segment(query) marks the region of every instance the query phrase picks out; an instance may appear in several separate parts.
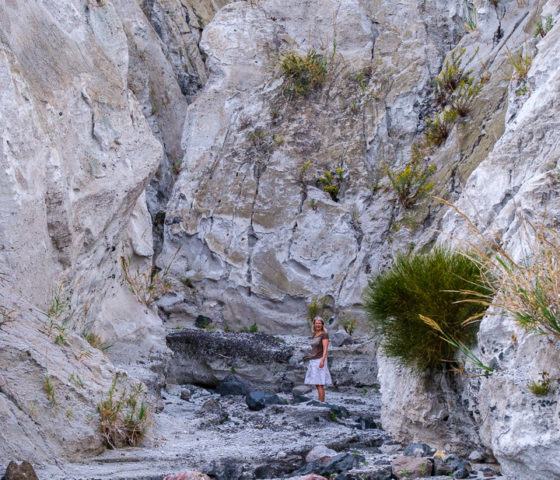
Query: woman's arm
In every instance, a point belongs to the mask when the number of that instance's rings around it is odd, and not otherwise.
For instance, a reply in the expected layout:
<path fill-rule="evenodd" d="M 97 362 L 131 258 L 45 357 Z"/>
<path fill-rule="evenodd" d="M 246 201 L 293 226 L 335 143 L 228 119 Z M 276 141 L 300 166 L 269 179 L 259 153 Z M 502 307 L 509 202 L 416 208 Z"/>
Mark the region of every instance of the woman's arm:
<path fill-rule="evenodd" d="M 328 348 L 329 340 L 328 338 L 324 338 L 322 341 L 323 351 L 323 353 L 320 364 L 319 363 L 319 368 L 323 368 L 324 366 Z"/>

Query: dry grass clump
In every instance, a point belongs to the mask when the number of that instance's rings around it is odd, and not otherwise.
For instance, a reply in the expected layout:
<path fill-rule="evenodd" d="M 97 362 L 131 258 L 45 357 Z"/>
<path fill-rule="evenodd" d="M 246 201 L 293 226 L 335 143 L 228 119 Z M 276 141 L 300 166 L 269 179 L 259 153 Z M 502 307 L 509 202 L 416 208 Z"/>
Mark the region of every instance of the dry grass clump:
<path fill-rule="evenodd" d="M 140 400 L 140 396 L 144 397 L 143 388 L 142 384 L 138 384 L 129 394 L 126 387 L 121 391 L 120 395 L 116 393 L 118 380 L 118 375 L 115 375 L 110 389 L 106 398 L 99 403 L 97 407 L 100 419 L 102 436 L 106 444 L 109 448 L 119 448 L 129 446 L 137 446 L 144 437 L 149 425 L 149 412 L 144 398 Z"/>
<path fill-rule="evenodd" d="M 304 56 L 294 51 L 286 53 L 280 60 L 280 68 L 285 79 L 286 83 L 286 90 L 296 96 L 305 96 L 312 91 L 320 88 L 326 79 L 329 60 L 325 54 L 320 54 L 314 49 L 309 49 Z"/>
<path fill-rule="evenodd" d="M 477 246 L 474 242 L 467 242 L 471 248 L 476 249 L 479 263 L 486 278 L 493 278 L 491 295 L 485 295 L 467 289 L 464 293 L 472 295 L 469 301 L 499 308 L 508 313 L 524 328 L 529 331 L 560 337 L 560 235 L 557 231 L 542 224 L 534 224 L 526 220 L 522 220 L 522 227 L 526 242 L 526 256 L 517 262 L 501 245 L 501 240 L 498 235 L 494 235 L 494 239 L 488 240 L 465 214 L 456 207 L 443 199 L 438 200 L 451 207 L 466 220 L 474 239 L 478 238 L 481 244 Z"/>
<path fill-rule="evenodd" d="M 141 271 L 137 268 L 135 272 L 131 272 L 130 264 L 124 256 L 121 256 L 121 264 L 125 280 L 129 286 L 130 290 L 140 303 L 149 306 L 160 299 L 164 295 L 170 291 L 172 287 L 171 281 L 167 278 L 170 266 L 163 269 L 159 269 L 154 266 L 149 270 L 145 271 Z"/>

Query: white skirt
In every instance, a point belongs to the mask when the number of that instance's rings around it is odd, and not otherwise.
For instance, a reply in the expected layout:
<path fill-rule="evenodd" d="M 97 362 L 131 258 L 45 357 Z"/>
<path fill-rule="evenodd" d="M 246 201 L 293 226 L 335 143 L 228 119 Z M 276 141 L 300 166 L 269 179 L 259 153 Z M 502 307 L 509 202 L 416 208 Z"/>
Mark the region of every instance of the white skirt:
<path fill-rule="evenodd" d="M 309 364 L 305 378 L 304 383 L 310 385 L 332 385 L 332 381 L 330 373 L 328 369 L 328 364 L 326 358 L 323 368 L 318 368 L 321 361 L 321 358 L 317 359 L 313 359 L 309 361 Z"/>

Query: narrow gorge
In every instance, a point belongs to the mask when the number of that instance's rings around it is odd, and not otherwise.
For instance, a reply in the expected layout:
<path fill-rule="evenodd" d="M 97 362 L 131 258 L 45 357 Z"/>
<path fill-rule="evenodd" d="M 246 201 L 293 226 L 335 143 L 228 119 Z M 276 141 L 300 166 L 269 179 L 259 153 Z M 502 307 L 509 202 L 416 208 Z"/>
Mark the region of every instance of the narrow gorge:
<path fill-rule="evenodd" d="M 558 233 L 560 214 L 560 0 L 0 0 L 0 333 L 0 479 L 234 480 L 265 479 L 391 480 L 400 478 L 539 480 L 560 479 L 560 237 Z M 321 315 L 330 333 L 329 364 L 334 383 L 323 404 L 304 382 L 312 318 Z M 451 259 L 433 274 L 427 262 L 440 252 L 455 252 L 477 270 L 475 281 L 451 270 Z M 397 306 L 384 314 L 383 294 Z M 383 292 L 393 273 L 400 279 Z"/>

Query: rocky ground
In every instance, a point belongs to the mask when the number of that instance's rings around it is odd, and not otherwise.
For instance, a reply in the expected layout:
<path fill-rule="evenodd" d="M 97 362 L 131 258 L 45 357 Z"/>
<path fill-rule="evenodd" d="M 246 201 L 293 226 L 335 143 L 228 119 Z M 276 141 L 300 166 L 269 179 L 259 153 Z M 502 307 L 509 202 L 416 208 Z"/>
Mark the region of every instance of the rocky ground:
<path fill-rule="evenodd" d="M 380 427 L 381 396 L 376 383 L 355 387 L 342 380 L 346 368 L 351 379 L 351 365 L 367 363 L 369 341 L 346 339 L 345 345 L 332 348 L 331 356 L 336 385 L 327 390 L 327 404 L 316 402 L 316 393 L 301 385 L 289 388 L 279 382 L 276 389 L 271 386 L 272 377 L 259 384 L 242 376 L 244 371 L 227 374 L 216 369 L 217 377 L 221 378 L 214 386 L 205 388 L 191 384 L 167 384 L 162 393 L 158 412 L 154 414 L 150 432 L 141 447 L 111 450 L 81 463 L 63 463 L 35 465 L 39 479 L 68 480 L 114 479 L 119 480 L 162 480 L 165 476 L 187 471 L 201 472 L 216 480 L 231 480 L 289 478 L 304 478 L 312 473 L 341 480 L 388 480 L 393 478 L 420 478 L 433 472 L 441 478 L 495 478 L 499 470 L 495 465 L 474 463 L 484 460 L 493 460 L 482 451 L 473 452 L 470 464 L 447 452 L 437 452 L 426 445 L 404 446 L 397 443 Z M 275 337 L 196 330 L 182 333 L 185 338 L 196 338 L 202 350 L 198 353 L 190 348 L 189 355 L 196 360 L 199 354 L 204 355 L 210 340 L 228 339 L 227 346 L 233 356 L 238 349 L 258 349 Z M 281 373 L 280 367 L 291 365 L 293 379 L 302 377 L 305 364 L 301 358 L 299 345 L 305 343 L 303 338 L 287 337 L 275 342 L 283 353 L 268 367 Z M 218 349 L 212 355 L 223 356 L 224 351 Z M 179 331 L 170 335 L 176 342 Z M 260 393 L 260 388 L 274 393 Z M 283 373 L 278 378 L 287 378 Z"/>
<path fill-rule="evenodd" d="M 413 464 L 419 469 L 431 469 L 430 460 L 408 457 L 401 470 L 405 473 L 392 477 L 392 463 L 403 454 L 403 447 L 395 443 L 379 426 L 380 395 L 376 390 L 343 388 L 338 391 L 328 391 L 327 403 L 336 407 L 323 406 L 312 400 L 303 401 L 301 394 L 279 394 L 279 398 L 287 403 L 269 406 L 259 411 L 249 410 L 244 396 L 222 396 L 214 391 L 190 385 L 168 385 L 163 395 L 164 409 L 154 417 L 153 430 L 158 433 L 149 437 L 143 447 L 108 451 L 87 463 L 43 466 L 37 469 L 39 478 L 89 480 L 97 479 L 132 480 L 160 480 L 169 474 L 191 470 L 201 471 L 216 480 L 266 479 L 291 477 L 297 474 L 321 473 L 327 477 L 333 474 L 340 474 L 335 478 L 381 480 L 395 478 L 407 478 L 406 472 L 413 473 Z M 484 468 L 497 472 L 495 465 L 478 465 L 473 463 L 470 476 L 454 478 L 494 478 L 484 475 Z M 322 445 L 326 451 L 318 453 L 323 462 L 307 463 L 305 458 L 311 450 Z M 415 454 L 432 457 L 433 452 L 422 446 Z"/>

